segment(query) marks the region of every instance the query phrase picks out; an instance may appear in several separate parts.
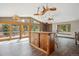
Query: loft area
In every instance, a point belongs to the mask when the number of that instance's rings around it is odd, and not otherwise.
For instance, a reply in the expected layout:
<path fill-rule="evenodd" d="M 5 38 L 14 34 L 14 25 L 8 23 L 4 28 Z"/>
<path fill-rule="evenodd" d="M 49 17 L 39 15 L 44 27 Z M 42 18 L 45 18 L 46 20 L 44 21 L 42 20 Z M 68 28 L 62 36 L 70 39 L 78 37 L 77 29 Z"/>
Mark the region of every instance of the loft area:
<path fill-rule="evenodd" d="M 79 23 L 78 10 L 79 4 L 72 4 L 68 3 L 68 4 L 48 3 L 48 5 L 46 4 L 41 3 L 39 4 L 31 4 L 33 3 L 26 4 L 28 3 L 24 4 L 20 4 L 16 3 L 18 4 L 0 4 L 0 7 L 2 7 L 0 10 L 1 11 L 0 14 L 0 53 L 1 51 L 0 55 L 4 56 L 5 54 L 5 56 L 9 55 L 14 56 L 25 56 L 23 55 L 28 56 L 26 55 L 33 56 L 67 56 L 65 55 L 70 56 L 70 55 L 73 56 L 74 55 L 78 56 L 79 54 L 79 25 L 78 27 Z M 28 7 L 29 5 L 29 9 Z"/>

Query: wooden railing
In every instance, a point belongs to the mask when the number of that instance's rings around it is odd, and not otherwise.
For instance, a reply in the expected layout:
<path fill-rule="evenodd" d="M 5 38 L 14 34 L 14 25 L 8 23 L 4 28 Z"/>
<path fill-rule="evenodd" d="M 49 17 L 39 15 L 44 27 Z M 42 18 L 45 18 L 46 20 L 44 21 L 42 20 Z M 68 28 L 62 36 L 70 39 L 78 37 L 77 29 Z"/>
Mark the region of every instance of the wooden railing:
<path fill-rule="evenodd" d="M 75 44 L 78 45 L 79 39 L 79 32 L 75 32 Z"/>
<path fill-rule="evenodd" d="M 51 54 L 54 50 L 55 49 L 54 44 L 55 43 L 53 37 L 52 39 L 51 34 L 54 34 L 51 32 L 31 32 L 31 43 L 30 41 L 31 46 L 32 46 L 37 49 L 41 51 L 47 55 Z"/>

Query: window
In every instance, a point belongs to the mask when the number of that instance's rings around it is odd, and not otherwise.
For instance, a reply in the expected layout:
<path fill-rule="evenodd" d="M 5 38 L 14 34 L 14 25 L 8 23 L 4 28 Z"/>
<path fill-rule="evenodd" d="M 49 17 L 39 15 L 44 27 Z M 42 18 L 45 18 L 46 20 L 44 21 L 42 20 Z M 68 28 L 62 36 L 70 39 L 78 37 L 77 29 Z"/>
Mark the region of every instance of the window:
<path fill-rule="evenodd" d="M 40 23 L 36 21 L 33 21 L 32 24 L 32 31 L 40 31 Z"/>
<path fill-rule="evenodd" d="M 10 32 L 9 31 L 9 24 L 0 24 L 0 40 L 4 40 L 9 39 Z"/>
<path fill-rule="evenodd" d="M 70 32 L 71 30 L 71 24 L 59 24 L 61 25 L 57 25 L 57 31 L 60 32 Z"/>
<path fill-rule="evenodd" d="M 19 26 L 14 24 L 12 26 L 11 24 L 12 30 L 12 38 L 19 38 L 20 36 Z"/>

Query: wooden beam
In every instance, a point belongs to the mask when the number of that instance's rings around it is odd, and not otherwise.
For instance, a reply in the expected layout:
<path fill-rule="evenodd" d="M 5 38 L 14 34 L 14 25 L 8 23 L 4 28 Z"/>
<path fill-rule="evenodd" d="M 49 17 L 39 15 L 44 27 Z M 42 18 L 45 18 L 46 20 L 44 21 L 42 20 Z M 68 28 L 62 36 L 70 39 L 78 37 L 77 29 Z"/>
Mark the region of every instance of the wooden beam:
<path fill-rule="evenodd" d="M 23 24 L 29 25 L 29 23 L 18 22 L 14 21 L 0 21 L 0 24 L 14 24 L 18 25 L 22 24 L 25 25 Z"/>
<path fill-rule="evenodd" d="M 12 25 L 10 23 L 9 27 L 9 31 L 10 41 L 12 38 Z"/>
<path fill-rule="evenodd" d="M 48 55 L 47 51 L 44 50 L 38 47 L 31 43 L 31 47 L 32 46 L 37 49 L 43 52 L 47 55 Z"/>
<path fill-rule="evenodd" d="M 31 44 L 31 36 L 32 26 L 31 19 L 29 19 L 30 23 L 29 21 L 29 41 Z"/>
<path fill-rule="evenodd" d="M 0 24 L 20 24 L 14 21 L 0 21 Z"/>
<path fill-rule="evenodd" d="M 19 25 L 20 36 L 20 40 L 22 38 L 21 29 L 21 25 Z"/>

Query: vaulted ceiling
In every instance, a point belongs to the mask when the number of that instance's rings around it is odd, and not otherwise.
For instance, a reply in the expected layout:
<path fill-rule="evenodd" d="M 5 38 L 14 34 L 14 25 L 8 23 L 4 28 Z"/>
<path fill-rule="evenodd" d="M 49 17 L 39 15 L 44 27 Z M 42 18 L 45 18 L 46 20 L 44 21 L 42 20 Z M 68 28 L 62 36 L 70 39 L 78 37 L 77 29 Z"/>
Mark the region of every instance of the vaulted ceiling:
<path fill-rule="evenodd" d="M 37 20 L 41 20 L 41 15 L 40 17 L 38 16 L 34 16 L 33 14 L 37 11 L 37 7 L 41 7 L 46 4 L 41 3 L 43 4 L 39 3 L 41 4 L 37 3 L 29 3 L 23 4 L 25 3 L 18 3 L 20 4 L 16 3 L 11 4 L 13 3 L 6 4 L 8 3 L 0 3 L 0 17 L 10 17 L 16 15 L 20 16 L 23 17 L 21 16 L 25 17 L 30 16 L 37 19 Z M 47 5 L 51 6 L 49 7 L 53 7 L 53 6 L 57 8 L 57 11 L 51 13 L 55 14 L 54 15 L 54 22 L 61 22 L 65 21 L 78 20 L 79 18 L 79 4 L 77 3 L 51 3 Z"/>

